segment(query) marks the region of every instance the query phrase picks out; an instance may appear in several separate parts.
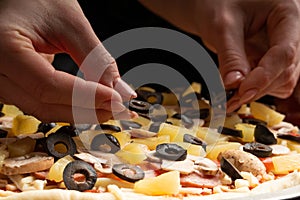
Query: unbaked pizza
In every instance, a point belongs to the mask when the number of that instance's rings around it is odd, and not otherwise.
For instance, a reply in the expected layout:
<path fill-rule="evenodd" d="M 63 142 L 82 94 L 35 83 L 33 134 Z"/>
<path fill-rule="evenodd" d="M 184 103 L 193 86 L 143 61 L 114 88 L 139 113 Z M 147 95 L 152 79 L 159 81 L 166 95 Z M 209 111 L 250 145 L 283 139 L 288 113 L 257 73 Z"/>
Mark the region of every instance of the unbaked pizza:
<path fill-rule="evenodd" d="M 216 127 L 210 127 L 211 114 L 217 110 L 212 108 L 209 101 L 201 96 L 201 85 L 193 82 L 189 88 L 170 90 L 154 85 L 146 85 L 137 89 L 138 98 L 130 100 L 127 104 L 129 109 L 138 113 L 139 117 L 128 120 L 112 120 L 99 124 L 70 124 L 61 122 L 43 123 L 34 117 L 25 114 L 15 106 L 2 104 L 0 122 L 0 199 L 105 199 L 109 200 L 134 199 L 223 199 L 254 197 L 275 192 L 279 192 L 300 185 L 300 137 L 298 127 L 284 121 L 284 115 L 277 112 L 274 107 L 257 102 L 244 105 L 234 113 L 228 114 L 223 124 Z"/>

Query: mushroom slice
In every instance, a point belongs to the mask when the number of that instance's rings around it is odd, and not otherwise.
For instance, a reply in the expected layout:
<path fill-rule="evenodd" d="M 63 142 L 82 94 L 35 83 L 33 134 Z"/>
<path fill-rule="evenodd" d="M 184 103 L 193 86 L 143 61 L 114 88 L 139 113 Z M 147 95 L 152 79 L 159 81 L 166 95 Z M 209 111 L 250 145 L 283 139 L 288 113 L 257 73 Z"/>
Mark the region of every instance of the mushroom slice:
<path fill-rule="evenodd" d="M 277 144 L 273 145 L 270 145 L 270 146 L 272 149 L 272 154 L 275 155 L 283 155 L 288 154 L 290 153 L 290 149 L 287 147 L 283 145 Z"/>
<path fill-rule="evenodd" d="M 150 131 L 142 129 L 132 128 L 131 129 L 129 132 L 130 133 L 132 137 L 141 138 L 148 138 L 157 136 L 157 133 Z"/>
<path fill-rule="evenodd" d="M 103 164 L 107 164 L 108 162 L 108 160 L 103 158 L 98 158 L 88 153 L 78 153 L 80 154 L 75 154 L 74 156 L 88 163 L 93 164 L 94 168 L 98 171 L 102 173 L 103 173 L 107 174 L 112 173 L 112 168 L 110 167 L 105 168 L 101 165 Z"/>
<path fill-rule="evenodd" d="M 46 170 L 50 168 L 54 163 L 54 158 L 45 153 L 41 153 L 35 152 L 33 153 L 27 154 L 23 156 L 13 158 L 9 158 L 4 160 L 3 165 L 0 171 L 2 174 L 9 175 L 24 174 L 29 173 Z"/>
<path fill-rule="evenodd" d="M 211 160 L 207 158 L 201 158 L 195 161 L 195 169 L 202 173 L 202 174 L 206 175 L 210 175 L 214 176 L 218 173 L 219 169 L 216 163 Z"/>
<path fill-rule="evenodd" d="M 186 159 L 182 161 L 176 161 L 162 160 L 161 168 L 164 170 L 169 171 L 178 171 L 182 174 L 189 174 L 193 172 L 194 172 L 194 162 L 188 159 Z"/>

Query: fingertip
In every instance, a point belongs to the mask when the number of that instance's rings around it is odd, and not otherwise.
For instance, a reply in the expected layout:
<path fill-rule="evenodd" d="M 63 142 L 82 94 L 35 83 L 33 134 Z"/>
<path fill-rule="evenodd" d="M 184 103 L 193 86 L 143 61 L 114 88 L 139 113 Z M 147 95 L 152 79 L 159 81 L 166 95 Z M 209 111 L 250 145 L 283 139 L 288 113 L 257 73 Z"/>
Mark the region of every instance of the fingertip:
<path fill-rule="evenodd" d="M 232 71 L 228 72 L 225 76 L 224 80 L 224 84 L 226 88 L 236 88 L 244 78 L 243 74 L 239 71 Z"/>
<path fill-rule="evenodd" d="M 131 100 L 129 99 L 135 98 L 137 97 L 137 93 L 123 80 L 120 78 L 119 78 L 115 80 L 114 84 L 114 88 L 121 96 L 124 101 Z"/>

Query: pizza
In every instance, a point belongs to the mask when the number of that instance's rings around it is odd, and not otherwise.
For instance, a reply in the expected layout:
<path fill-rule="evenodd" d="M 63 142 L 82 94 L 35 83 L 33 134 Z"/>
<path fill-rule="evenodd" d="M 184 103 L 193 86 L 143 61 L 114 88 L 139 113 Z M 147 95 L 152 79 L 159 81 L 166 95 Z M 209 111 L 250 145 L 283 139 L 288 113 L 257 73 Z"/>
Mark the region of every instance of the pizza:
<path fill-rule="evenodd" d="M 257 102 L 253 102 L 224 117 L 224 121 L 214 128 L 210 126 L 211 116 L 224 108 L 211 108 L 210 101 L 201 96 L 201 84 L 194 82 L 187 88 L 178 88 L 171 91 L 158 85 L 145 85 L 137 89 L 138 98 L 126 102 L 129 109 L 138 113 L 139 117 L 128 120 L 112 120 L 99 124 L 71 124 L 62 122 L 44 123 L 32 116 L 25 114 L 15 106 L 2 104 L 0 122 L 0 199 L 100 199 L 107 200 L 134 199 L 190 199 L 211 199 L 258 198 L 276 194 L 281 195 L 300 187 L 300 137 L 298 127 L 284 121 L 284 115 L 280 113 L 272 106 Z"/>

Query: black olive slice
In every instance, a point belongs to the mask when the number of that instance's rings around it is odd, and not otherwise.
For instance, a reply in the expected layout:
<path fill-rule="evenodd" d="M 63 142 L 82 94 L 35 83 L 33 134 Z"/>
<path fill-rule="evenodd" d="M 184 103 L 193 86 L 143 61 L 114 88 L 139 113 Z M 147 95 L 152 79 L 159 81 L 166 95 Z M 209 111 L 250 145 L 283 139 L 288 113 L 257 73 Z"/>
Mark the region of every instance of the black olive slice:
<path fill-rule="evenodd" d="M 300 143 L 300 134 L 296 133 L 281 133 L 277 134 L 278 139 L 279 138 L 288 140 L 298 142 L 296 143 Z"/>
<path fill-rule="evenodd" d="M 75 126 L 76 130 L 78 130 L 80 132 L 88 130 L 90 130 L 92 126 L 92 124 L 76 124 Z"/>
<path fill-rule="evenodd" d="M 247 143 L 243 146 L 243 150 L 252 154 L 258 157 L 268 157 L 272 155 L 272 148 L 264 144 L 256 142 L 250 142 L 252 143 Z"/>
<path fill-rule="evenodd" d="M 240 130 L 233 129 L 225 127 L 219 126 L 218 128 L 218 132 L 224 135 L 228 135 L 236 137 L 238 137 L 242 138 L 243 136 L 242 131 Z"/>
<path fill-rule="evenodd" d="M 92 142 L 91 143 L 91 149 L 97 151 L 99 151 L 107 153 L 115 153 L 120 150 L 120 144 L 116 137 L 111 134 L 103 133 L 104 134 L 99 134 L 93 138 Z"/>
<path fill-rule="evenodd" d="M 205 151 L 206 149 L 207 143 L 199 138 L 194 136 L 190 134 L 184 134 L 183 139 L 184 142 L 190 143 L 196 145 L 202 146 L 204 149 Z"/>
<path fill-rule="evenodd" d="M 46 134 L 46 133 L 56 126 L 56 124 L 54 123 L 43 123 L 43 122 L 39 124 L 37 132 L 41 132 Z"/>
<path fill-rule="evenodd" d="M 67 164 L 63 172 L 63 179 L 66 187 L 70 190 L 84 191 L 89 190 L 93 188 L 96 182 L 97 178 L 97 174 L 94 168 L 89 164 L 83 161 L 79 160 L 75 160 Z M 74 175 L 76 174 L 81 174 L 85 176 L 85 180 L 83 181 L 78 181 L 74 180 Z"/>
<path fill-rule="evenodd" d="M 76 145 L 71 136 L 67 133 L 54 132 L 56 133 L 51 133 L 46 139 L 45 144 L 46 152 L 47 150 L 48 154 L 56 158 L 57 159 L 61 158 L 67 155 L 74 155 L 76 152 Z M 59 146 L 64 149 L 58 150 L 57 149 L 58 144 Z"/>
<path fill-rule="evenodd" d="M 139 114 L 145 114 L 149 113 L 149 112 L 151 105 L 150 103 L 143 101 L 133 99 L 129 101 L 129 110 L 137 112 Z"/>
<path fill-rule="evenodd" d="M 235 181 L 237 179 L 243 179 L 243 178 L 240 173 L 239 171 L 232 163 L 222 156 L 220 161 L 221 169 L 221 170 L 229 176 L 232 180 L 233 181 Z"/>
<path fill-rule="evenodd" d="M 188 110 L 183 113 L 186 116 L 193 119 L 205 119 L 209 116 L 210 112 L 210 109 L 208 108 L 203 108 L 199 110 Z"/>
<path fill-rule="evenodd" d="M 113 174 L 122 179 L 133 183 L 144 178 L 145 174 L 143 170 L 139 167 L 133 165 L 125 164 L 115 164 L 114 166 L 113 164 L 112 170 Z"/>
<path fill-rule="evenodd" d="M 163 95 L 161 93 L 155 92 L 151 92 L 143 90 L 137 90 L 138 98 L 149 103 L 154 105 L 155 104 L 162 104 L 163 100 Z"/>
<path fill-rule="evenodd" d="M 267 124 L 265 121 L 253 118 L 242 118 L 243 123 L 248 123 L 249 124 L 256 125 L 260 124 L 266 126 Z"/>
<path fill-rule="evenodd" d="M 157 122 L 165 122 L 167 120 L 168 116 L 166 112 L 164 107 L 162 105 L 156 104 L 152 106 L 151 107 L 149 113 L 148 119 L 149 118 L 152 120 L 150 121 Z"/>
<path fill-rule="evenodd" d="M 129 130 L 133 128 L 138 129 L 142 127 L 143 126 L 139 123 L 133 121 L 121 120 L 120 119 L 120 123 L 121 125 L 123 130 Z"/>
<path fill-rule="evenodd" d="M 66 125 L 68 126 L 64 126 L 60 127 L 57 131 L 56 129 L 56 133 L 62 133 L 70 135 L 72 137 L 78 136 L 79 135 L 78 131 L 75 126 L 71 125 Z"/>
<path fill-rule="evenodd" d="M 187 155 L 187 150 L 176 144 L 168 143 L 164 143 L 157 145 L 156 150 L 156 156 L 163 159 L 175 161 L 181 161 L 186 159 Z"/>
<path fill-rule="evenodd" d="M 160 129 L 160 125 L 163 123 L 159 122 L 153 122 L 150 126 L 148 130 L 152 132 L 158 133 L 159 129 Z"/>
<path fill-rule="evenodd" d="M 273 144 L 277 144 L 277 140 L 274 135 L 266 126 L 259 124 L 257 125 L 256 126 L 254 132 L 255 141 L 260 143 L 269 145 Z"/>
<path fill-rule="evenodd" d="M 194 121 L 190 118 L 182 114 L 177 113 L 173 115 L 172 118 L 179 119 L 180 119 L 182 123 L 186 128 L 190 128 L 194 125 Z"/>
<path fill-rule="evenodd" d="M 236 92 L 236 89 L 232 89 L 230 90 L 226 90 L 226 100 L 227 102 L 233 97 Z"/>
<path fill-rule="evenodd" d="M 95 128 L 95 130 L 108 130 L 114 132 L 120 132 L 121 130 L 122 129 L 118 126 L 110 124 L 97 124 Z"/>
<path fill-rule="evenodd" d="M 4 138 L 7 137 L 8 131 L 4 130 L 5 129 L 0 129 L 0 138 Z"/>
<path fill-rule="evenodd" d="M 0 117 L 6 116 L 5 115 L 1 110 L 0 112 Z"/>

